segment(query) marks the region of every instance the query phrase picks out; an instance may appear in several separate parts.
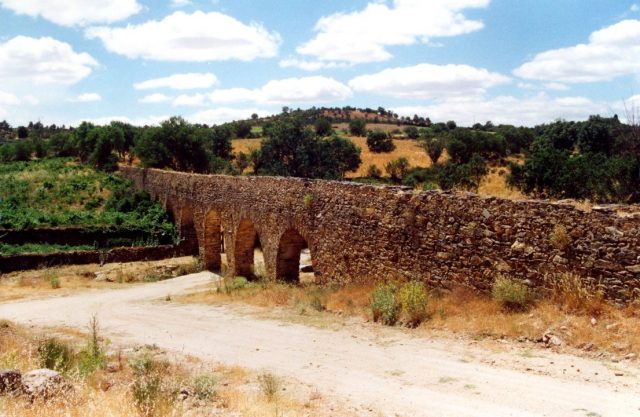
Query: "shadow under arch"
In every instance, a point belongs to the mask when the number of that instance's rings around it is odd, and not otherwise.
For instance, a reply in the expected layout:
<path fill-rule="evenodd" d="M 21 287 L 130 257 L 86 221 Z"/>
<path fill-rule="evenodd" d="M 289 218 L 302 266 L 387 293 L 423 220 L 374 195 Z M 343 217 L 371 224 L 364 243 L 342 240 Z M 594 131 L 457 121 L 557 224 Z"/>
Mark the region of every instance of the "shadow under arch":
<path fill-rule="evenodd" d="M 222 267 L 222 260 L 221 255 L 223 238 L 220 213 L 216 210 L 209 210 L 204 217 L 204 230 L 203 253 L 203 258 L 205 269 L 212 271 L 220 271 Z"/>
<path fill-rule="evenodd" d="M 300 283 L 300 263 L 302 250 L 308 247 L 307 241 L 303 237 L 295 228 L 289 228 L 284 232 L 279 241 L 276 263 L 276 279 L 294 283 Z"/>
<path fill-rule="evenodd" d="M 250 219 L 243 219 L 239 225 L 235 237 L 234 255 L 235 269 L 235 275 L 251 278 L 255 277 L 254 256 L 254 249 L 260 245 L 259 235 L 258 234 L 254 224 Z"/>
<path fill-rule="evenodd" d="M 188 204 L 182 204 L 180 207 L 177 221 L 180 235 L 180 240 L 181 252 L 186 255 L 198 255 L 198 245 L 197 234 L 194 223 L 193 208 Z"/>

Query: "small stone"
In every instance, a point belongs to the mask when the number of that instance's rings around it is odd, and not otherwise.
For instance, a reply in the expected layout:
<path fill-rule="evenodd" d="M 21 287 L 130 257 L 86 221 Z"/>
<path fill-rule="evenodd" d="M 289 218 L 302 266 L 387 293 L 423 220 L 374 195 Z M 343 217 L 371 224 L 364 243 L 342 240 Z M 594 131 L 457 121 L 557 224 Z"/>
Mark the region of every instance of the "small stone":
<path fill-rule="evenodd" d="M 640 264 L 636 265 L 630 266 L 627 266 L 625 269 L 629 271 L 629 272 L 636 273 L 640 273 Z"/>
<path fill-rule="evenodd" d="M 635 358 L 636 356 L 636 354 L 634 353 L 630 353 L 624 356 L 626 357 L 623 357 L 627 360 L 631 360 Z"/>
<path fill-rule="evenodd" d="M 22 376 L 19 370 L 13 369 L 0 369 L 0 395 L 3 395 L 7 393 L 14 393 L 19 391 L 21 387 Z"/>
<path fill-rule="evenodd" d="M 552 261 L 553 263 L 560 264 L 566 264 L 568 263 L 567 259 L 564 258 L 559 255 L 555 255 Z"/>
<path fill-rule="evenodd" d="M 482 212 L 482 214 L 485 219 L 489 219 L 491 216 L 491 214 L 485 207 Z"/>
<path fill-rule="evenodd" d="M 608 330 L 612 330 L 616 328 L 619 324 L 620 323 L 612 323 L 614 324 L 609 324 L 605 326 L 605 329 Z"/>
<path fill-rule="evenodd" d="M 615 372 L 615 374 L 613 375 L 620 377 L 625 375 L 621 372 Z"/>
<path fill-rule="evenodd" d="M 625 234 L 621 231 L 612 226 L 608 226 L 610 227 L 606 227 L 605 230 L 614 236 L 621 237 L 625 236 L 623 235 Z"/>
<path fill-rule="evenodd" d="M 596 326 L 597 325 L 597 321 L 596 319 L 592 317 L 590 321 L 590 322 L 592 326 Z"/>

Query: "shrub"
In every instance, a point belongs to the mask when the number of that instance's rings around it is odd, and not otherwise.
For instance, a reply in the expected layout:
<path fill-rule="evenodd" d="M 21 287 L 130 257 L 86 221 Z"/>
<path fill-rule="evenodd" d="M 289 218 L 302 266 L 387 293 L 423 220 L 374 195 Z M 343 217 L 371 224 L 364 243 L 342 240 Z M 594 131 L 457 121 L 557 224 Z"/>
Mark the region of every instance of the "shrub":
<path fill-rule="evenodd" d="M 373 164 L 369 166 L 367 170 L 367 177 L 374 178 L 380 178 L 382 174 L 381 170 L 374 164 Z"/>
<path fill-rule="evenodd" d="M 560 224 L 555 224 L 554 228 L 549 237 L 551 243 L 553 247 L 561 251 L 565 251 L 570 245 L 572 240 L 564 226 Z"/>
<path fill-rule="evenodd" d="M 504 309 L 512 311 L 522 311 L 526 309 L 532 300 L 532 295 L 529 289 L 525 284 L 510 278 L 501 276 L 496 278 L 492 286 L 492 298 L 501 305 Z"/>
<path fill-rule="evenodd" d="M 159 377 L 155 376 L 156 377 L 149 377 L 139 378 L 135 380 L 131 387 L 131 391 L 135 407 L 145 416 L 152 416 L 158 405 L 161 395 L 161 381 Z"/>
<path fill-rule="evenodd" d="M 409 327 L 416 327 L 426 319 L 427 315 L 426 309 L 427 305 L 428 295 L 424 285 L 418 281 L 413 281 L 404 284 L 400 289 L 399 294 L 399 300 L 401 307 L 402 317 L 405 324 Z"/>
<path fill-rule="evenodd" d="M 63 372 L 69 368 L 71 363 L 71 350 L 68 345 L 55 339 L 51 338 L 42 342 L 38 348 L 39 361 L 41 367 Z"/>
<path fill-rule="evenodd" d="M 194 381 L 194 385 L 193 389 L 195 397 L 200 400 L 208 400 L 216 396 L 216 384 L 217 382 L 214 376 L 210 375 L 201 375 L 196 377 Z"/>
<path fill-rule="evenodd" d="M 396 298 L 396 285 L 390 284 L 378 284 L 373 292 L 370 303 L 374 321 L 378 322 L 379 321 L 386 325 L 393 326 L 398 320 L 399 307 Z"/>
<path fill-rule="evenodd" d="M 105 366 L 106 362 L 106 357 L 100 344 L 99 331 L 99 324 L 96 316 L 93 316 L 89 323 L 90 336 L 88 341 L 84 348 L 78 353 L 78 366 L 79 372 L 83 375 L 87 375 L 92 373 L 96 370 Z"/>
<path fill-rule="evenodd" d="M 50 284 L 52 289 L 59 289 L 61 286 L 60 280 L 56 273 L 51 273 L 49 277 Z"/>
<path fill-rule="evenodd" d="M 262 392 L 270 402 L 275 399 L 280 389 L 281 384 L 277 377 L 270 373 L 266 373 L 258 376 L 258 381 Z"/>
<path fill-rule="evenodd" d="M 599 316 L 602 312 L 605 303 L 602 291 L 598 290 L 595 285 L 588 282 L 582 277 L 573 273 L 563 273 L 561 274 L 546 275 L 545 279 L 550 286 L 552 293 L 552 297 L 556 303 L 563 307 L 567 311 L 571 313 L 586 313 L 595 316 Z"/>
<path fill-rule="evenodd" d="M 385 166 L 385 170 L 390 177 L 392 181 L 397 182 L 401 182 L 405 177 L 409 169 L 409 162 L 406 157 L 401 157 L 395 160 L 389 162 Z"/>
<path fill-rule="evenodd" d="M 249 282 L 246 277 L 238 276 L 231 278 L 224 278 L 223 281 L 224 286 L 224 290 L 226 294 L 232 294 L 232 293 L 245 288 L 248 286 Z"/>
<path fill-rule="evenodd" d="M 153 358 L 150 354 L 146 352 L 129 360 L 129 364 L 135 376 L 143 376 L 148 374 L 154 369 L 155 365 Z"/>

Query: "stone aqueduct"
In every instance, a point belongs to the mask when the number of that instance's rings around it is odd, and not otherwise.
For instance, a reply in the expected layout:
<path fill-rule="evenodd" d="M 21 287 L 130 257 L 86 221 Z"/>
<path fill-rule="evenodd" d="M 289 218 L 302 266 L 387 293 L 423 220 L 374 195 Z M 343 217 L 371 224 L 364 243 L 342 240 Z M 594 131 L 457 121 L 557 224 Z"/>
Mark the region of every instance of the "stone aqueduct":
<path fill-rule="evenodd" d="M 389 278 L 420 279 L 433 286 L 448 287 L 457 282 L 485 291 L 499 273 L 524 279 L 534 286 L 543 287 L 551 285 L 559 272 L 577 273 L 586 283 L 602 285 L 609 298 L 626 301 L 640 291 L 640 215 L 620 216 L 608 210 L 580 211 L 569 205 L 535 201 L 518 202 L 466 194 L 451 194 L 439 192 L 417 192 L 401 187 L 386 187 L 293 178 L 212 176 L 125 167 L 122 173 L 165 205 L 173 214 L 186 245 L 194 254 L 198 249 L 208 269 L 221 269 L 221 244 L 223 239 L 227 260 L 227 274 L 248 276 L 252 273 L 254 245 L 259 242 L 264 254 L 266 276 L 271 279 L 297 280 L 301 248 L 309 246 L 315 278 L 318 283 L 336 281 L 343 283 Z M 566 248 L 554 246 L 550 236 L 557 224 L 567 229 L 570 241 Z"/>

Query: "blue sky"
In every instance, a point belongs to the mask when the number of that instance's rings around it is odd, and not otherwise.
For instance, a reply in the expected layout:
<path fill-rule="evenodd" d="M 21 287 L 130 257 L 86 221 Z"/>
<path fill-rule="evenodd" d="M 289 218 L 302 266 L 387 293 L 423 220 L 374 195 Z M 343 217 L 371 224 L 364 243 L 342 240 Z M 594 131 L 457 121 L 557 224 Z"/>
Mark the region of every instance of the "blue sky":
<path fill-rule="evenodd" d="M 294 0 L 267 1 L 231 0 L 0 0 L 0 117 L 15 125 L 39 120 L 46 124 L 76 124 L 83 119 L 102 123 L 116 118 L 138 124 L 153 124 L 172 115 L 181 115 L 191 121 L 210 124 L 279 112 L 282 107 L 340 106 L 385 107 L 403 115 L 419 114 L 435 121 L 455 120 L 461 125 L 490 121 L 530 126 L 558 119 L 581 120 L 591 114 L 620 115 L 640 101 L 640 4 L 630 0 L 391 0 L 314 1 Z"/>

